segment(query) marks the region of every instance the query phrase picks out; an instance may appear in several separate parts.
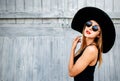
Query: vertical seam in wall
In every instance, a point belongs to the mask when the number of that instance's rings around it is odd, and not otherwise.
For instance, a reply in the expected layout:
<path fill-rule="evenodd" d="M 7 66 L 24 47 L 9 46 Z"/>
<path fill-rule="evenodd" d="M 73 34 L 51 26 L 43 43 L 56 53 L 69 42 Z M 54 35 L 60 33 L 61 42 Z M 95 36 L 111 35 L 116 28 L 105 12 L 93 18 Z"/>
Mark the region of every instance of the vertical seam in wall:
<path fill-rule="evenodd" d="M 5 0 L 6 2 L 6 12 L 7 10 L 7 0 Z"/>
<path fill-rule="evenodd" d="M 15 24 L 17 24 L 17 19 L 15 17 Z M 16 11 L 16 0 L 15 1 L 15 13 Z"/>
<path fill-rule="evenodd" d="M 23 1 L 24 3 L 23 7 L 24 5 L 24 13 L 25 11 L 25 0 Z"/>
<path fill-rule="evenodd" d="M 32 0 L 32 11 L 34 11 L 34 0 Z"/>
<path fill-rule="evenodd" d="M 16 11 L 16 0 L 15 1 L 15 13 Z"/>
<path fill-rule="evenodd" d="M 41 0 L 41 10 L 43 10 L 43 0 Z"/>

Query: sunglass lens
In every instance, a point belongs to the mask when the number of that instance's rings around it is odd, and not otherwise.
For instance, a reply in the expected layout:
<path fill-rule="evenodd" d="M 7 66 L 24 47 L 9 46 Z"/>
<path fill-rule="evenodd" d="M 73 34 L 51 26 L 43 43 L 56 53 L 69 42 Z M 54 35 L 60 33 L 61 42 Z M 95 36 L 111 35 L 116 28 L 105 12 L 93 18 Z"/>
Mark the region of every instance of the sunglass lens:
<path fill-rule="evenodd" d="M 89 28 L 92 24 L 92 22 L 88 21 L 86 23 L 87 28 L 88 26 Z"/>
<path fill-rule="evenodd" d="M 98 26 L 96 25 L 92 27 L 93 32 L 94 31 L 97 31 L 98 30 Z"/>

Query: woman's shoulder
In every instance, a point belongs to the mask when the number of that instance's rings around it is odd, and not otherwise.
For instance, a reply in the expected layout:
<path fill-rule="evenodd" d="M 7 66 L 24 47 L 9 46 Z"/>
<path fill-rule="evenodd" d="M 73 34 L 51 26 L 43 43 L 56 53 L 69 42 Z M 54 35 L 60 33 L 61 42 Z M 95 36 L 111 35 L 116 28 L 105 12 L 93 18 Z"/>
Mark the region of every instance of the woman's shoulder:
<path fill-rule="evenodd" d="M 91 44 L 87 46 L 85 50 L 86 51 L 88 51 L 90 53 L 98 53 L 98 49 L 96 45 L 95 44 Z"/>

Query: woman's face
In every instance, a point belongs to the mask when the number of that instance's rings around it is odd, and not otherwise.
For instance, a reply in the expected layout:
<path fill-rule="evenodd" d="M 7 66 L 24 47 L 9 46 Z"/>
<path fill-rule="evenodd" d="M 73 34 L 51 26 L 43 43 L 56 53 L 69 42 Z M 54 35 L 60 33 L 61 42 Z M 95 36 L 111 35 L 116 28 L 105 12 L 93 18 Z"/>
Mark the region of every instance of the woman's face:
<path fill-rule="evenodd" d="M 93 38 L 93 39 L 97 37 L 99 37 L 100 33 L 101 30 L 99 25 L 96 21 L 92 20 L 88 21 L 85 23 L 85 28 L 83 33 L 86 38 Z"/>

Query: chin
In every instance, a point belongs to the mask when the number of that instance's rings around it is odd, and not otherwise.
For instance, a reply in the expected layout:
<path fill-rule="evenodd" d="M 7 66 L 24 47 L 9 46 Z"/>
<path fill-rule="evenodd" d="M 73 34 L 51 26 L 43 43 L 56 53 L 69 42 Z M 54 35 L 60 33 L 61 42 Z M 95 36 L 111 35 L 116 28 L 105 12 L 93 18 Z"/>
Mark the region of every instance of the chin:
<path fill-rule="evenodd" d="M 90 35 L 83 35 L 87 38 L 93 39 L 96 38 Z"/>

